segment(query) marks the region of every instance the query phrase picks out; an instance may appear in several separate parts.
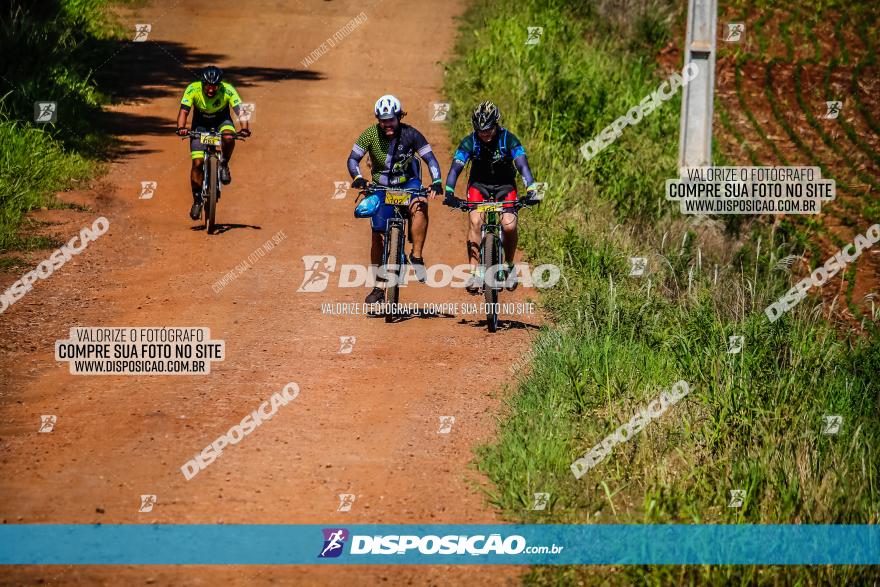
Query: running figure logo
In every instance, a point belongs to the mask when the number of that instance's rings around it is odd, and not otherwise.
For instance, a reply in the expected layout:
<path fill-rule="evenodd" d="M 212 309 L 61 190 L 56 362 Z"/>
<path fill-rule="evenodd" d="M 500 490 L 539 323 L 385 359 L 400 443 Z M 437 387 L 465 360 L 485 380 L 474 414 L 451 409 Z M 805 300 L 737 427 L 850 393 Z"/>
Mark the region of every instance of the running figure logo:
<path fill-rule="evenodd" d="M 742 23 L 727 23 L 727 34 L 724 39 L 725 42 L 738 42 L 740 41 L 745 30 L 745 25 Z"/>
<path fill-rule="evenodd" d="M 525 43 L 527 45 L 534 45 L 538 44 L 543 33 L 543 27 L 527 27 L 527 39 Z"/>
<path fill-rule="evenodd" d="M 349 187 L 349 182 L 343 181 L 334 181 L 334 194 L 332 199 L 336 200 L 341 199 L 345 199 L 347 191 Z"/>
<path fill-rule="evenodd" d="M 302 257 L 305 270 L 305 274 L 302 283 L 296 292 L 308 292 L 310 293 L 321 292 L 325 290 L 329 281 L 330 273 L 335 270 L 336 260 L 335 256 L 325 255 L 306 255 Z"/>
<path fill-rule="evenodd" d="M 842 421 L 842 416 L 838 415 L 826 415 L 822 417 L 824 422 L 822 433 L 825 435 L 837 435 L 840 429 Z"/>
<path fill-rule="evenodd" d="M 733 336 L 729 336 L 728 341 L 728 347 L 727 354 L 739 354 L 742 350 L 744 341 L 744 337 L 739 335 L 735 335 Z"/>
<path fill-rule="evenodd" d="M 141 181 L 141 191 L 139 199 L 152 199 L 156 189 L 157 189 L 157 181 Z"/>
<path fill-rule="evenodd" d="M 157 496 L 154 494 L 145 494 L 140 496 L 141 498 L 141 504 L 138 512 L 148 513 L 152 511 L 154 506 L 157 502 Z"/>
<path fill-rule="evenodd" d="M 339 494 L 340 504 L 337 509 L 337 511 L 342 512 L 346 512 L 350 511 L 356 498 L 355 494 Z"/>
<path fill-rule="evenodd" d="M 549 501 L 550 493 L 538 492 L 534 494 L 534 501 L 533 505 L 531 509 L 537 511 L 545 510 L 547 505 Z"/>
<path fill-rule="evenodd" d="M 842 109 L 842 101 L 826 101 L 826 112 L 821 118 L 828 119 L 836 119 Z"/>
<path fill-rule="evenodd" d="M 728 504 L 728 508 L 739 508 L 743 505 L 745 497 L 745 490 L 741 489 L 730 490 L 730 496 L 731 498 Z"/>
<path fill-rule="evenodd" d="M 55 123 L 57 120 L 57 102 L 34 102 L 34 120 L 38 123 Z"/>
<path fill-rule="evenodd" d="M 323 548 L 318 558 L 334 558 L 338 557 L 342 554 L 344 545 L 349 536 L 348 530 L 341 528 L 322 529 L 324 537 Z"/>
<path fill-rule="evenodd" d="M 253 121 L 253 117 L 255 113 L 255 103 L 241 103 L 239 107 L 240 111 L 239 120 L 245 122 L 249 122 Z"/>
<path fill-rule="evenodd" d="M 340 336 L 340 346 L 338 354 L 351 354 L 354 346 L 356 342 L 356 336 Z"/>
<path fill-rule="evenodd" d="M 450 433 L 452 428 L 455 421 L 455 416 L 440 416 L 440 427 L 438 433 L 442 434 L 446 434 Z"/>
<path fill-rule="evenodd" d="M 631 265 L 629 275 L 631 277 L 640 277 L 644 274 L 647 267 L 647 259 L 644 257 L 633 257 L 629 259 Z"/>
<path fill-rule="evenodd" d="M 54 430 L 54 426 L 57 421 L 57 416 L 53 415 L 41 415 L 41 424 L 39 429 L 39 433 L 49 433 Z"/>
<path fill-rule="evenodd" d="M 450 103 L 433 103 L 433 112 L 431 120 L 433 122 L 443 122 L 447 120 L 447 116 L 449 112 L 450 108 Z"/>
<path fill-rule="evenodd" d="M 149 33 L 151 32 L 151 24 L 136 24 L 135 27 L 136 32 L 134 37 L 133 42 L 143 42 L 147 41 Z"/>

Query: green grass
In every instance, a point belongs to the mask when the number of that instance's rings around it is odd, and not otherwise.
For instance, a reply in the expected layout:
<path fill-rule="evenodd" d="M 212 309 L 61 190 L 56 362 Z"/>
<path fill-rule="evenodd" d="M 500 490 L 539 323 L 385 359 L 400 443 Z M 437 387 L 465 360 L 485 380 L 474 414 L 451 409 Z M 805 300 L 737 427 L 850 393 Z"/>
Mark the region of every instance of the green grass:
<path fill-rule="evenodd" d="M 72 180 L 84 179 L 90 176 L 94 168 L 92 163 L 79 154 L 68 152 L 46 132 L 20 121 L 0 120 L 0 251 L 18 247 L 21 240 L 16 233 L 24 213 L 37 208 L 53 205 L 52 193 L 68 186 Z"/>
<path fill-rule="evenodd" d="M 661 80 L 652 53 L 665 34 L 638 24 L 640 9 L 653 9 L 667 26 L 681 22 L 682 14 L 661 3 L 637 4 L 626 17 L 616 10 L 534 0 L 477 0 L 463 19 L 457 59 L 448 66 L 446 91 L 456 113 L 468 113 L 477 102 L 491 98 L 502 108 L 502 122 L 523 140 L 538 180 L 549 182 L 545 204 L 522 214 L 521 244 L 530 263 L 556 263 L 565 279 L 541 299 L 551 323 L 535 337 L 529 366 L 520 370 L 495 442 L 479 448 L 476 465 L 492 482 L 486 497 L 513 523 L 877 523 L 880 509 L 880 430 L 876 373 L 880 371 L 880 338 L 864 339 L 826 323 L 813 296 L 774 323 L 769 323 L 762 310 L 789 288 L 792 277 L 779 260 L 817 247 L 786 221 L 773 229 L 761 223 L 747 223 L 745 236 L 710 218 L 696 224 L 683 218 L 663 200 L 663 180 L 676 176 L 679 98 L 671 100 L 587 163 L 576 149 L 654 90 Z M 533 584 L 837 583 L 865 581 L 874 571 L 858 567 L 665 567 L 535 568 L 526 581 Z M 689 382 L 691 394 L 577 481 L 569 465 L 680 378 Z M 648 256 L 649 273 L 639 280 L 627 277 L 627 256 Z M 821 435 L 823 415 L 842 415 L 844 426 L 838 436 Z M 548 511 L 529 512 L 534 492 L 552 493 Z M 746 337 L 742 354 L 726 354 L 727 339 L 733 334 Z M 544 26 L 540 44 L 524 46 L 527 26 Z M 453 140 L 469 132 L 467 115 L 453 118 Z M 747 490 L 743 508 L 726 507 L 733 489 Z"/>
<path fill-rule="evenodd" d="M 93 176 L 99 169 L 98 163 L 113 141 L 92 123 L 106 99 L 93 80 L 93 73 L 117 50 L 121 32 L 107 14 L 108 0 L 51 0 L 39 3 L 14 0 L 0 12 L 0 51 L 3 55 L 0 71 L 0 212 L 0 251 L 14 249 L 34 240 L 18 234 L 22 219 L 28 211 L 41 207 L 59 207 L 53 193 L 70 186 L 72 182 Z M 58 102 L 58 123 L 37 125 L 33 121 L 34 101 Z"/>

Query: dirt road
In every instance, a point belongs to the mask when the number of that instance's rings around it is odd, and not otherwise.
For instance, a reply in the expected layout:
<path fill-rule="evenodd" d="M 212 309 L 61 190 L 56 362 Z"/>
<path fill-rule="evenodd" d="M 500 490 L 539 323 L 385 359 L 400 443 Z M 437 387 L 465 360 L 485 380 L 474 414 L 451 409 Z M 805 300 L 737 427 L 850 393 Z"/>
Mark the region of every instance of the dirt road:
<path fill-rule="evenodd" d="M 111 230 L 0 316 L 0 463 L 0 516 L 4 523 L 406 523 L 425 522 L 471 523 L 499 521 L 469 480 L 480 478 L 468 468 L 473 446 L 492 437 L 509 363 L 524 351 L 535 316 L 517 316 L 511 326 L 493 336 L 472 316 L 414 318 L 390 325 L 372 317 L 323 315 L 321 303 L 362 302 L 366 289 L 338 288 L 335 275 L 324 292 L 298 293 L 305 255 L 334 255 L 340 264 L 368 262 L 368 223 L 352 217 L 353 195 L 333 200 L 335 181 L 346 181 L 345 159 L 355 138 L 371 122 L 374 99 L 390 91 L 402 100 L 409 122 L 425 132 L 446 172 L 452 154 L 445 125 L 430 122 L 431 105 L 440 99 L 443 71 L 438 62 L 449 56 L 462 2 L 251 1 L 237 7 L 205 0 L 159 0 L 125 15 L 125 22 L 153 24 L 148 42 L 126 44 L 99 74 L 131 80 L 124 105 L 112 108 L 109 123 L 124 139 L 123 151 L 102 184 L 61 198 L 89 205 L 92 211 L 47 211 L 40 214 L 65 241 L 101 214 L 109 219 Z M 199 68 L 212 61 L 224 68 L 246 102 L 256 103 L 252 139 L 238 146 L 232 163 L 233 183 L 224 191 L 217 216 L 225 230 L 211 237 L 188 220 L 188 150 L 172 133 L 180 94 Z M 519 571 L 511 568 L 339 567 L 268 567 L 34 568 L 5 571 L 4 582 L 207 584 L 374 584 L 384 579 L 393 584 L 515 583 Z M 75 326 L 209 326 L 212 338 L 225 340 L 227 358 L 207 376 L 75 376 L 54 359 L 54 343 Z M 190 481 L 181 474 L 180 466 L 290 380 L 301 385 L 299 397 Z M 434 204 L 425 256 L 428 263 L 463 263 L 464 218 Z M 412 285 L 403 292 L 403 302 L 472 302 L 463 290 Z M 287 238 L 218 292 L 212 286 L 281 230 Z M 306 69 L 301 61 L 361 11 L 368 19 Z M 57 415 L 53 433 L 39 433 L 40 415 Z M 158 496 L 152 513 L 139 512 L 141 493 Z M 341 492 L 357 496 L 350 512 L 337 512 Z M 158 182 L 152 199 L 139 199 L 142 181 Z M 350 354 L 340 354 L 340 335 L 357 337 Z M 441 415 L 456 417 L 450 433 L 438 434 Z M 49 254 L 45 251 L 32 255 L 34 266 Z M 4 274 L 4 288 L 21 275 Z M 526 300 L 520 290 L 508 300 Z"/>

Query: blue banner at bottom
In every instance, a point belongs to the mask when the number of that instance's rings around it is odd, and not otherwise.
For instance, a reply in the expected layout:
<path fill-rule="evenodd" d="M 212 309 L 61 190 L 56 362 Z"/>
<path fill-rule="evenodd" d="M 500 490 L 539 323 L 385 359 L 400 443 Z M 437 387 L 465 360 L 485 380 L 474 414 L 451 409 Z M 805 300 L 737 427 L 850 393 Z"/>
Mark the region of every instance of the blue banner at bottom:
<path fill-rule="evenodd" d="M 880 564 L 880 526 L 872 525 L 439 525 L 137 525 L 76 525 L 26 524 L 0 526 L 0 564 L 140 564 L 149 565 L 172 564 L 220 565 L 231 564 L 583 564 L 619 565 L 642 564 L 853 565 Z"/>

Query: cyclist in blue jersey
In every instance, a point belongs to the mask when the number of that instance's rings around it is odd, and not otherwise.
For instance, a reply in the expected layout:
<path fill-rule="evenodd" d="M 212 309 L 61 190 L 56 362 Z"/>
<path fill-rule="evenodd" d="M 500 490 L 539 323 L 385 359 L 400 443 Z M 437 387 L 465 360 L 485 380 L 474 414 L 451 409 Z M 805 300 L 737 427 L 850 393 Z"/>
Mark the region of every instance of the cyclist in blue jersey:
<path fill-rule="evenodd" d="M 495 201 L 517 201 L 516 174 L 518 170 L 527 188 L 526 202 L 533 205 L 539 202 L 537 186 L 530 170 L 524 147 L 515 135 L 500 125 L 500 111 L 494 103 L 487 101 L 476 106 L 472 116 L 473 132 L 462 140 L 454 154 L 454 159 L 447 176 L 445 189 L 447 198 L 454 198 L 455 186 L 459 175 L 467 163 L 471 163 L 467 191 L 467 201 L 472 202 Z M 502 212 L 502 238 L 505 257 L 509 266 L 504 270 L 507 275 L 505 286 L 511 291 L 517 288 L 518 282 L 514 269 L 514 257 L 518 240 L 517 223 L 517 212 L 512 203 L 504 206 L 511 208 Z M 467 237 L 467 251 L 472 273 L 464 286 L 470 294 L 479 294 L 482 284 L 482 276 L 478 275 L 479 254 L 482 220 L 482 214 L 474 209 L 470 214 L 470 224 Z"/>
<path fill-rule="evenodd" d="M 373 182 L 387 187 L 421 188 L 421 168 L 418 157 L 426 162 L 432 179 L 431 200 L 442 194 L 442 182 L 440 168 L 430 145 L 422 134 L 412 126 L 402 123 L 401 119 L 407 114 L 402 111 L 400 100 L 391 95 L 384 95 L 376 103 L 373 110 L 378 122 L 364 130 L 355 143 L 349 156 L 347 166 L 352 179 L 351 188 L 362 189 L 367 186 L 367 181 L 360 173 L 359 165 L 364 155 L 369 154 Z M 427 278 L 422 252 L 428 228 L 428 203 L 425 197 L 411 197 L 409 205 L 412 249 L 409 259 L 420 282 L 425 282 Z M 371 220 L 371 262 L 375 267 L 382 263 L 386 225 L 393 214 L 393 206 L 383 203 Z M 375 286 L 365 299 L 366 303 L 377 303 L 383 299 L 384 293 L 381 288 Z"/>

